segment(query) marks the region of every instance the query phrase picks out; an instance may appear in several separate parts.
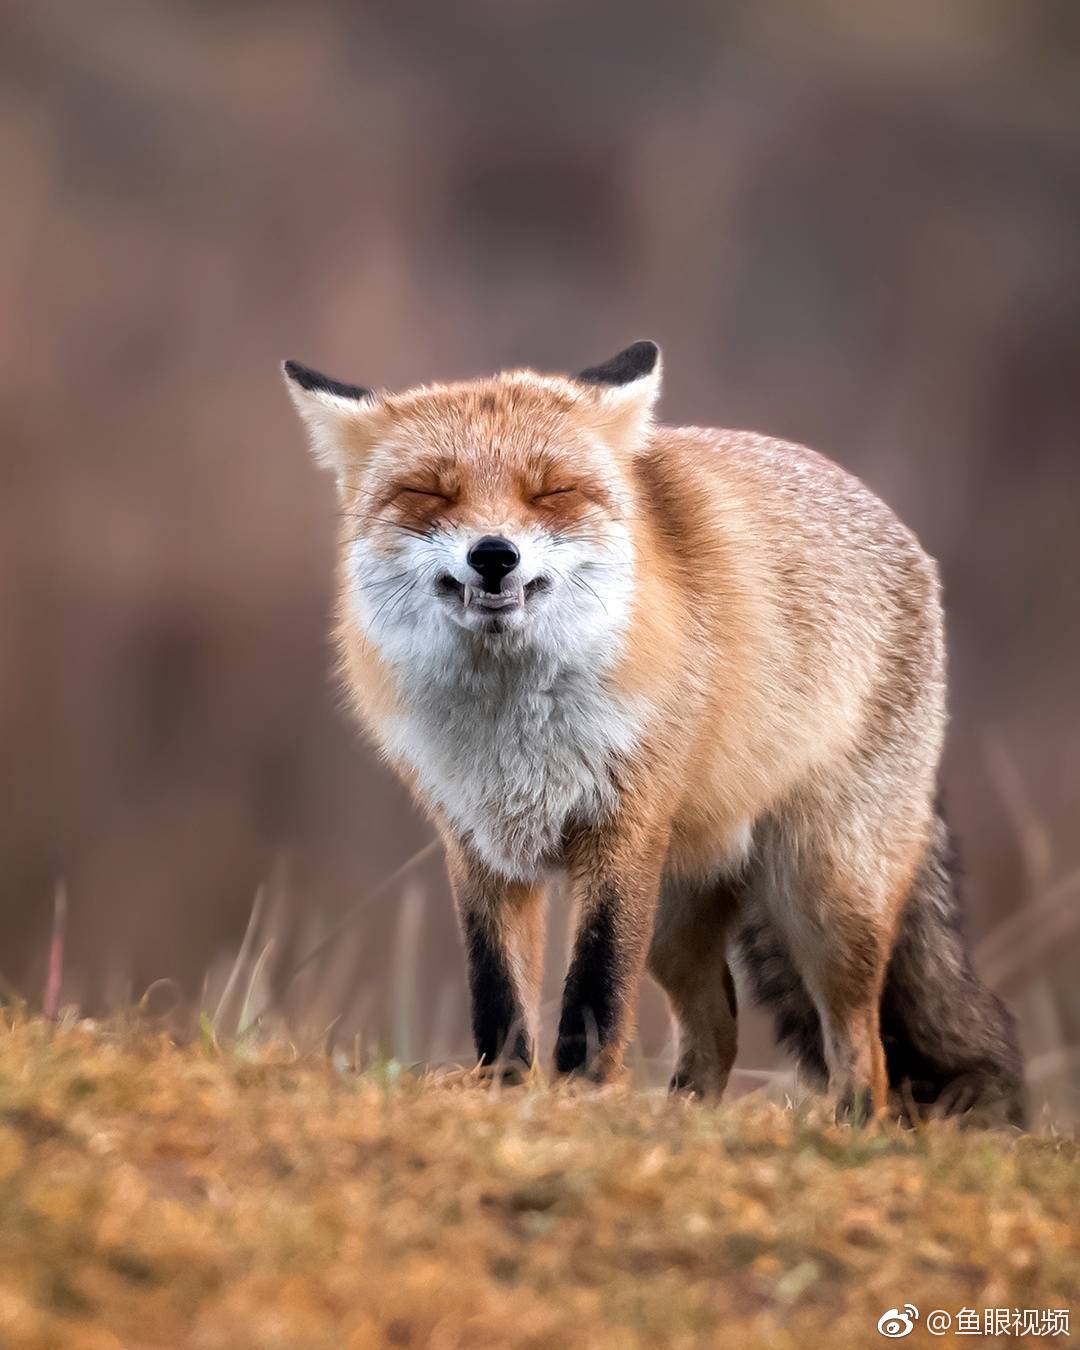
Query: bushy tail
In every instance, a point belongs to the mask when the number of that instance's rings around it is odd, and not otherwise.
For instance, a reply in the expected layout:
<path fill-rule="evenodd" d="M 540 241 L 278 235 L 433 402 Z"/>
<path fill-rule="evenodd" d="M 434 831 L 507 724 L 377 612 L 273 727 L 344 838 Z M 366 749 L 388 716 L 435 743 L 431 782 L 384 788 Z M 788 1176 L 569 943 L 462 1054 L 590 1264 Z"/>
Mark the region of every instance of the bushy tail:
<path fill-rule="evenodd" d="M 1022 1066 L 1014 1020 L 999 998 L 977 978 L 960 925 L 960 911 L 954 854 L 946 823 L 937 815 L 931 841 L 905 910 L 887 976 L 881 1007 L 881 1024 L 891 1086 L 905 1085 L 917 1103 L 939 1102 L 948 1109 L 963 1110 L 971 1107 L 1003 1115 L 1010 1124 L 1024 1123 Z"/>
<path fill-rule="evenodd" d="M 944 820 L 936 815 L 933 834 L 903 914 L 882 997 L 881 1028 L 890 1085 L 902 1100 L 948 1112 L 972 1111 L 977 1115 L 1022 1126 L 1024 1119 L 1022 1068 L 1014 1021 L 1002 1002 L 977 978 L 961 928 L 952 846 Z M 740 955 L 757 999 L 773 1009 L 779 1037 L 796 1053 L 802 1069 L 818 1080 L 824 1079 L 825 1067 L 819 1019 L 780 934 L 759 910 L 747 915 L 739 934 Z"/>

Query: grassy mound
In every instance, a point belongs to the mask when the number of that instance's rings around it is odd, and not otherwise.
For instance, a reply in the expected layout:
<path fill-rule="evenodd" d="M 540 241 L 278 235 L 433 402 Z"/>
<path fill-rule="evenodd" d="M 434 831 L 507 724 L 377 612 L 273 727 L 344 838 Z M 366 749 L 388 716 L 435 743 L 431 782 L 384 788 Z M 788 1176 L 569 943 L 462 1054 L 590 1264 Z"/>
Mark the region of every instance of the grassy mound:
<path fill-rule="evenodd" d="M 982 1134 L 937 1124 L 916 1132 L 876 1127 L 857 1132 L 752 1098 L 719 1109 L 622 1090 L 491 1089 L 464 1072 L 416 1079 L 383 1070 L 362 1075 L 269 1049 L 242 1055 L 207 1042 L 181 1047 L 144 1030 L 59 1027 L 19 1018 L 0 1026 L 0 1346 L 222 1348 L 557 1346 L 883 1345 L 875 1326 L 885 1309 L 911 1301 L 921 1309 L 1072 1308 L 1080 1288 L 1080 1171 L 1075 1140 Z M 919 1325 L 906 1344 L 943 1344 Z"/>

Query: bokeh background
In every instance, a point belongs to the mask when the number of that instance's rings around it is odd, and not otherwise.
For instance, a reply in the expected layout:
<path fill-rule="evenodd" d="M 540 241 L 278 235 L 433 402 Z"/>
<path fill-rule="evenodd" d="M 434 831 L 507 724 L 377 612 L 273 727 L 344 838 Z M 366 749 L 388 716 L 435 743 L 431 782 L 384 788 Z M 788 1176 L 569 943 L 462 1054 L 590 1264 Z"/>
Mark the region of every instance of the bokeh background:
<path fill-rule="evenodd" d="M 427 1060 L 468 1054 L 462 959 L 438 858 L 375 890 L 430 837 L 401 790 L 338 712 L 325 634 L 331 592 L 332 486 L 311 464 L 279 381 L 278 362 L 293 355 L 350 381 L 393 387 L 520 364 L 579 369 L 646 335 L 665 347 L 667 420 L 746 426 L 813 444 L 860 474 L 914 526 L 943 566 L 950 619 L 953 715 L 945 788 L 967 866 L 970 925 L 982 969 L 1020 1015 L 1036 1107 L 1075 1115 L 1080 1024 L 1078 891 L 1080 355 L 1080 10 L 1072 2 L 893 4 L 467 0 L 459 5 L 97 0 L 6 0 L 0 20 L 0 773 L 0 968 L 7 992 L 41 1004 L 60 883 L 68 903 L 60 1001 L 95 1014 L 142 998 L 177 1017 L 248 1018 L 319 938 L 332 938 L 274 1005 L 294 1032 Z M 658 995 L 645 995 L 638 1066 L 661 1064 L 668 1030 Z M 749 1071 L 780 1066 L 762 1021 L 748 1020 L 739 1064 Z"/>

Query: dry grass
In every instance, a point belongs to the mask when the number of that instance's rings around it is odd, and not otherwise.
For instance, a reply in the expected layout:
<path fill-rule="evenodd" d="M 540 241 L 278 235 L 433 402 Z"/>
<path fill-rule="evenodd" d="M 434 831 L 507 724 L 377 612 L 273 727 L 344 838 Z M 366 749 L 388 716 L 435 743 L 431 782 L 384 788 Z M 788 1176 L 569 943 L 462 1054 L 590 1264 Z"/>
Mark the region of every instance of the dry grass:
<path fill-rule="evenodd" d="M 1075 1140 L 982 1134 L 937 1124 L 918 1132 L 840 1128 L 752 1097 L 718 1110 L 638 1092 L 556 1091 L 542 1085 L 498 1093 L 463 1072 L 413 1079 L 387 1065 L 360 1075 L 332 1062 L 262 1048 L 243 1055 L 208 1038 L 182 1047 L 145 1029 L 66 1026 L 8 1015 L 0 1034 L 0 1345 L 39 1347 L 246 1347 L 747 1345 L 843 1347 L 880 1344 L 874 1325 L 885 1308 L 909 1300 L 923 1307 L 1072 1307 L 1080 1287 L 1080 1177 Z"/>

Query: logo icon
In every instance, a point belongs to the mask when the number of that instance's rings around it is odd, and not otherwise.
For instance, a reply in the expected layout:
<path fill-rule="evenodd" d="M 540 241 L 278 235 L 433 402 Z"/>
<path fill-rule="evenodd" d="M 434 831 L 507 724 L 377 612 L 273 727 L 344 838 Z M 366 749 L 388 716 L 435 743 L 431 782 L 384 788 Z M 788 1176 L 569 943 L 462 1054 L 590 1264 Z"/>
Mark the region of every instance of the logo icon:
<path fill-rule="evenodd" d="M 882 1314 L 877 1323 L 877 1330 L 884 1338 L 899 1339 L 908 1336 L 914 1328 L 914 1323 L 919 1317 L 919 1312 L 916 1306 L 906 1302 L 902 1310 L 898 1307 L 893 1307 Z"/>

